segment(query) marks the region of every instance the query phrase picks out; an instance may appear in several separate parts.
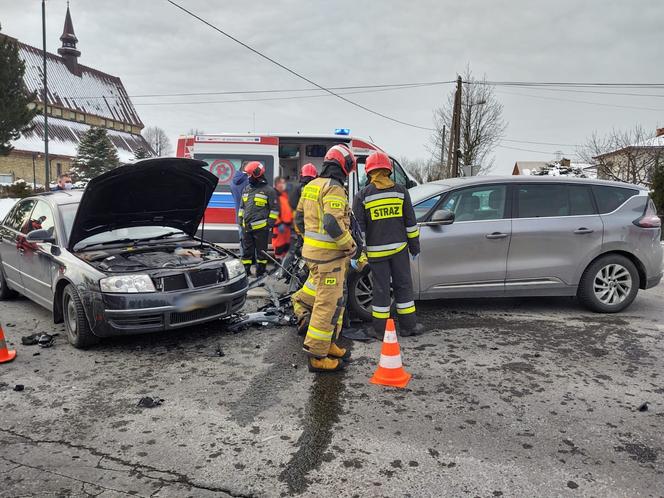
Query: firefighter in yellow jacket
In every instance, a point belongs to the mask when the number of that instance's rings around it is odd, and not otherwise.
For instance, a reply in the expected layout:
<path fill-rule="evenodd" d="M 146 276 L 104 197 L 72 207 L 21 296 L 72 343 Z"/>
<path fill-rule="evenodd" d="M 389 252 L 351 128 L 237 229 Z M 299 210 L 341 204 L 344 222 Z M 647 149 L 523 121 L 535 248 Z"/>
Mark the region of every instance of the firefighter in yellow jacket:
<path fill-rule="evenodd" d="M 342 369 L 349 352 L 334 343 L 340 336 L 345 305 L 345 281 L 350 259 L 355 255 L 357 247 L 350 230 L 350 210 L 347 193 L 344 184 L 348 175 L 356 168 L 356 159 L 348 147 L 344 145 L 334 145 L 326 154 L 320 176 L 310 182 L 304 187 L 295 215 L 295 226 L 304 238 L 302 254 L 307 263 L 310 274 L 306 283 L 292 298 L 299 327 L 306 327 L 306 334 L 303 347 L 309 356 L 309 370 L 316 372 L 330 372 Z"/>

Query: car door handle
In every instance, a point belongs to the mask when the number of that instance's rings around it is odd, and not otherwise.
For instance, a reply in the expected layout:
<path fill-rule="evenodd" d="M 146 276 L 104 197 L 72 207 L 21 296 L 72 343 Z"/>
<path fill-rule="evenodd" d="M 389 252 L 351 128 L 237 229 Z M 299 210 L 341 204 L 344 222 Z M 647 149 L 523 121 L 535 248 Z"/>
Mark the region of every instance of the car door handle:
<path fill-rule="evenodd" d="M 574 231 L 574 234 L 587 234 L 595 232 L 593 231 L 595 230 L 583 227 L 581 228 L 579 228 Z"/>
<path fill-rule="evenodd" d="M 504 233 L 498 232 L 492 232 L 494 233 L 486 234 L 486 238 L 489 239 L 500 239 L 505 238 L 509 235 Z"/>

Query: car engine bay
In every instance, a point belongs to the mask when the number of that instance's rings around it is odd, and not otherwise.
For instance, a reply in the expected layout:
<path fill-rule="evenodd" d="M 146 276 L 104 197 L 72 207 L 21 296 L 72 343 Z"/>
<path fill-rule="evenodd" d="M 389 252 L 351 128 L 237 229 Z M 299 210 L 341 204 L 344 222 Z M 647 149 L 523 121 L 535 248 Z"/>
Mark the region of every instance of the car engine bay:
<path fill-rule="evenodd" d="M 197 243 L 192 245 L 180 244 L 176 245 L 144 246 L 139 245 L 114 249 L 89 251 L 77 254 L 77 256 L 96 268 L 104 272 L 126 272 L 165 269 L 178 269 L 194 267 L 206 263 L 215 261 L 222 262 L 229 258 L 229 253 L 210 246 Z"/>

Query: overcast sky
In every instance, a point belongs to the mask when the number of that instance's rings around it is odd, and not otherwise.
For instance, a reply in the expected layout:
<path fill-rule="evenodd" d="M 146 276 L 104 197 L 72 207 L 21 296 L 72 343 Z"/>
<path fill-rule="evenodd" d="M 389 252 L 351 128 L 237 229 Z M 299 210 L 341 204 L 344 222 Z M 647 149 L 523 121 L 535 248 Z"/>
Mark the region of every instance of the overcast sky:
<path fill-rule="evenodd" d="M 453 80 L 469 63 L 474 73 L 495 81 L 547 81 L 664 83 L 664 0 L 633 0 L 613 3 L 605 0 L 507 1 L 389 0 L 290 0 L 286 1 L 180 0 L 188 8 L 271 57 L 324 86 L 364 85 Z M 71 12 L 82 55 L 79 62 L 120 77 L 130 95 L 248 90 L 309 88 L 305 82 L 266 61 L 161 0 L 71 0 Z M 255 131 L 329 133 L 338 127 L 349 127 L 354 135 L 368 137 L 397 157 L 426 158 L 429 132 L 393 123 L 331 97 L 256 102 L 210 103 L 224 100 L 253 99 L 258 96 L 224 96 L 137 98 L 132 99 L 144 124 L 164 127 L 174 144 L 178 135 L 196 127 L 209 133 L 243 131 Z M 648 129 L 664 126 L 664 89 L 642 91 L 656 96 L 617 96 L 516 88 L 497 88 L 496 95 L 504 105 L 508 140 L 581 144 L 592 133 L 641 124 Z M 434 108 L 443 102 L 452 85 L 347 96 L 365 106 L 410 123 L 431 128 Z M 37 0 L 0 0 L 0 20 L 3 32 L 41 48 L 41 2 Z M 517 147 L 545 153 L 496 148 L 494 173 L 509 173 L 516 160 L 547 160 L 558 149 L 573 157 L 576 147 L 504 142 L 504 146 Z M 67 1 L 47 0 L 47 44 L 50 52 L 58 50 Z"/>

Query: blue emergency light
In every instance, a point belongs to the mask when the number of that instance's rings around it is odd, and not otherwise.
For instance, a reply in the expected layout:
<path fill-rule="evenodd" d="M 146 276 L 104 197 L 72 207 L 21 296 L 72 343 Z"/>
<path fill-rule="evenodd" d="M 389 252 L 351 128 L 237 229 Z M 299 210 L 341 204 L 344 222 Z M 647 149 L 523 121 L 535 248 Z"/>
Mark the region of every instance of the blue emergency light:
<path fill-rule="evenodd" d="M 335 129 L 335 135 L 339 135 L 346 136 L 350 135 L 350 129 L 346 128 L 339 128 Z"/>

